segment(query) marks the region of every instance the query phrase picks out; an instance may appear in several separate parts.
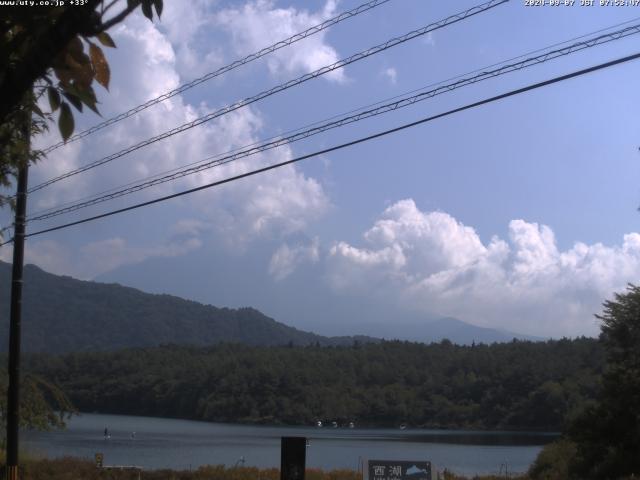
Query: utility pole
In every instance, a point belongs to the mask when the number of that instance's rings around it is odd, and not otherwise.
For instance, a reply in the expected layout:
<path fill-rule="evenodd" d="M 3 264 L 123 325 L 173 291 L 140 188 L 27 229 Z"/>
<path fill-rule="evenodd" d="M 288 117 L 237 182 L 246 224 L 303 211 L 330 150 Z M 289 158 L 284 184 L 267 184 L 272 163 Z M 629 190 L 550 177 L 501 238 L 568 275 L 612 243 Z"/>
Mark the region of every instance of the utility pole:
<path fill-rule="evenodd" d="M 20 361 L 21 323 L 23 275 L 25 226 L 28 174 L 28 167 L 30 148 L 30 118 L 27 118 L 24 131 L 27 155 L 18 171 L 13 246 L 12 280 L 11 291 L 9 347 L 8 370 L 9 377 L 7 411 L 6 454 L 6 480 L 18 480 L 19 403 Z M 27 115 L 31 115 L 30 110 Z"/>

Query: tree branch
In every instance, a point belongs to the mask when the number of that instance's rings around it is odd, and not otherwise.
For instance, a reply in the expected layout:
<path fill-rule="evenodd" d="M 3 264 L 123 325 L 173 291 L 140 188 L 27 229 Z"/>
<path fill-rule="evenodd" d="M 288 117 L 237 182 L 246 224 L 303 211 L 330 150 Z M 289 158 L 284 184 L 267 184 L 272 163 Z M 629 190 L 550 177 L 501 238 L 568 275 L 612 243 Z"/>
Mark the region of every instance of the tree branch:
<path fill-rule="evenodd" d="M 107 21 L 101 24 L 97 30 L 91 34 L 96 35 L 102 32 L 107 30 L 114 25 L 118 24 L 122 21 L 134 10 L 140 5 L 140 0 L 131 3 L 125 9 L 115 16 L 111 18 Z"/>
<path fill-rule="evenodd" d="M 52 59 L 58 55 L 79 32 L 81 26 L 87 25 L 90 21 L 100 0 L 88 0 L 83 8 L 69 7 L 65 11 L 52 26 L 35 40 L 20 63 L 7 69 L 5 75 L 0 83 L 0 89 L 3 93 L 3 102 L 0 102 L 0 124 L 4 122 L 9 114 L 17 108 L 19 104 L 38 78 L 43 77 L 51 64 Z"/>
<path fill-rule="evenodd" d="M 105 8 L 104 3 L 103 1 L 103 7 L 101 13 L 101 15 L 103 15 L 111 8 L 120 1 L 118 0 L 112 0 Z"/>
<path fill-rule="evenodd" d="M 26 93 L 30 90 L 37 79 L 44 76 L 51 65 L 51 61 L 61 52 L 76 35 L 80 34 L 88 36 L 96 35 L 107 30 L 114 25 L 122 21 L 141 4 L 141 0 L 130 1 L 125 9 L 104 23 L 98 18 L 97 7 L 103 0 L 88 0 L 83 8 L 69 7 L 47 31 L 34 41 L 32 46 L 26 53 L 22 62 L 8 69 L 0 82 L 0 90 L 3 94 L 3 101 L 0 105 L 0 124 L 4 123 L 10 113 L 16 109 Z M 114 5 L 118 0 L 113 0 L 107 7 L 107 9 Z"/>

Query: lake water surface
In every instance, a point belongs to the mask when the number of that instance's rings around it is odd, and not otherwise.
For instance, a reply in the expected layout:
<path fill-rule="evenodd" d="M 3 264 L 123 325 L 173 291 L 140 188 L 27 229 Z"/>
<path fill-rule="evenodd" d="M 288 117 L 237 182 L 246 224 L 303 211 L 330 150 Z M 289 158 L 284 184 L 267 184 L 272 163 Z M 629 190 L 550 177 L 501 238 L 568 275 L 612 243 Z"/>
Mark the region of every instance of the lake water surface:
<path fill-rule="evenodd" d="M 307 467 L 328 469 L 345 468 L 357 470 L 361 458 L 388 460 L 429 460 L 440 470 L 444 468 L 466 475 L 496 473 L 507 466 L 509 472 L 525 472 L 544 444 L 554 439 L 555 434 L 409 429 L 381 429 L 249 426 L 146 417 L 93 414 L 82 414 L 71 419 L 66 430 L 53 432 L 24 432 L 21 437 L 24 448 L 31 452 L 52 457 L 59 457 L 68 455 L 93 459 L 96 452 L 103 452 L 105 465 L 135 465 L 150 469 L 164 468 L 181 469 L 193 469 L 205 464 L 221 464 L 232 466 L 242 462 L 247 466 L 268 467 L 280 467 L 280 438 L 284 436 L 303 436 L 308 438 Z M 103 438 L 105 426 L 109 430 L 110 439 Z"/>

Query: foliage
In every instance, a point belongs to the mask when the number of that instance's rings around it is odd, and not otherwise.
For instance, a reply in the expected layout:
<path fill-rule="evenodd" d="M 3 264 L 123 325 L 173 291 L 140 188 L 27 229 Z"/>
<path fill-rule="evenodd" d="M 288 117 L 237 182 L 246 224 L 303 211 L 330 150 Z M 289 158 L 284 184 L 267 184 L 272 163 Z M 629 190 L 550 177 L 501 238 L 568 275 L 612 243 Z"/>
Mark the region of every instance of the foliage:
<path fill-rule="evenodd" d="M 97 480 L 117 478 L 121 480 L 135 480 L 139 478 L 137 470 L 111 470 L 107 468 L 98 469 L 92 461 L 69 457 L 57 459 L 48 459 L 32 460 L 24 463 L 20 470 L 22 480 L 74 480 L 78 479 L 91 480 Z M 279 480 L 280 476 L 279 470 L 275 468 L 268 468 L 260 469 L 253 467 L 226 467 L 221 465 L 204 466 L 192 471 L 160 470 L 145 470 L 143 476 L 144 480 Z M 309 480 L 358 480 L 362 477 L 358 472 L 350 470 L 335 470 L 327 471 L 316 469 L 307 469 L 304 476 Z"/>
<path fill-rule="evenodd" d="M 74 132 L 74 120 L 71 106 L 81 113 L 84 105 L 98 114 L 97 100 L 93 85 L 94 81 L 108 89 L 110 78 L 110 69 L 101 46 L 114 48 L 115 44 L 107 32 L 109 28 L 118 23 L 139 6 L 146 17 L 153 20 L 153 8 L 159 18 L 163 7 L 163 0 L 84 0 L 83 5 L 75 5 L 68 1 L 66 6 L 45 5 L 27 5 L 3 6 L 0 21 L 0 90 L 4 94 L 0 106 L 0 185 L 7 186 L 18 167 L 27 158 L 31 163 L 38 158 L 39 154 L 29 156 L 29 139 L 22 133 L 33 114 L 38 132 L 53 118 L 52 114 L 58 111 L 58 128 L 65 142 Z M 43 112 L 44 101 L 38 101 L 43 97 L 47 98 L 50 112 Z M 118 4 L 122 6 L 116 15 L 111 13 Z M 0 197 L 0 207 L 9 200 L 5 197 Z"/>
<path fill-rule="evenodd" d="M 571 441 L 564 438 L 561 438 L 545 446 L 529 469 L 528 476 L 533 480 L 565 480 L 570 477 L 569 470 L 571 460 L 576 456 L 576 445 Z"/>
<path fill-rule="evenodd" d="M 109 66 L 100 45 L 115 48 L 115 43 L 107 32 L 109 28 L 118 23 L 139 6 L 146 17 L 153 20 L 153 8 L 160 18 L 164 0 L 128 0 L 122 3 L 117 0 L 87 0 L 84 5 L 17 7 L 5 7 L 0 25 L 0 66 L 0 84 L 7 97 L 1 111 L 0 123 L 4 123 L 7 113 L 14 111 L 20 104 L 25 94 L 35 87 L 40 91 L 46 91 L 52 113 L 60 108 L 59 127 L 63 138 L 68 138 L 73 130 L 73 118 L 70 105 L 81 111 L 84 105 L 97 112 L 95 92 L 92 85 L 94 81 L 108 89 L 110 77 Z M 109 11 L 118 4 L 124 5 L 117 14 L 111 15 Z M 41 113 L 36 106 L 35 114 Z"/>
<path fill-rule="evenodd" d="M 453 428 L 558 430 L 562 428 L 563 418 L 595 395 L 602 361 L 600 347 L 594 339 L 582 339 L 545 342 L 514 342 L 505 344 L 457 346 L 447 342 L 428 345 L 405 342 L 386 342 L 345 347 L 254 347 L 236 344 L 226 344 L 205 348 L 170 346 L 99 353 L 95 352 L 77 353 L 61 356 L 31 355 L 25 360 L 31 370 L 58 383 L 81 411 L 185 418 L 224 422 L 301 424 L 312 425 L 317 421 L 387 426 L 400 425 Z"/>
<path fill-rule="evenodd" d="M 23 107 L 11 113 L 7 122 L 0 124 L 0 188 L 10 186 L 12 177 L 19 167 L 27 163 L 35 163 L 43 156 L 41 151 L 30 149 L 28 139 L 49 129 L 47 121 L 51 114 L 44 114 L 40 117 L 31 118 L 30 110 L 27 105 L 34 105 L 38 102 L 35 94 L 30 93 Z M 8 204 L 11 208 L 15 207 L 15 199 L 0 194 L 0 209 Z M 0 230 L 0 239 L 3 238 L 4 231 Z"/>
<path fill-rule="evenodd" d="M 640 380 L 640 286 L 629 285 L 625 294 L 616 294 L 614 301 L 605 301 L 603 315 L 598 317 L 602 322 L 600 340 L 606 352 L 606 365 L 603 375 L 602 391 L 595 404 L 589 408 L 573 422 L 569 431 L 569 436 L 577 445 L 577 454 L 571 469 L 577 478 L 613 479 L 640 473 Z"/>
<path fill-rule="evenodd" d="M 30 265 L 25 268 L 23 339 L 24 350 L 55 353 L 85 350 L 61 357 L 45 355 L 29 356 L 34 372 L 60 384 L 80 410 L 179 417 L 210 420 L 268 423 L 308 424 L 320 420 L 354 421 L 359 425 L 396 425 L 403 422 L 412 425 L 482 428 L 533 428 L 543 430 L 561 430 L 565 418 L 576 416 L 600 388 L 599 376 L 603 362 L 602 346 L 592 338 L 537 343 L 523 342 L 489 345 L 457 346 L 448 341 L 430 345 L 390 342 L 374 345 L 352 338 L 328 338 L 287 327 L 251 309 L 220 309 L 166 295 L 152 295 L 118 285 L 87 282 L 52 275 Z M 0 262 L 0 314 L 8 314 L 9 266 Z M 171 342 L 188 346 L 103 352 L 129 346 L 150 347 Z M 0 331 L 0 347 L 6 344 L 6 331 Z M 221 342 L 245 343 L 249 345 L 217 345 Z"/>
<path fill-rule="evenodd" d="M 47 430 L 65 427 L 65 421 L 75 410 L 68 398 L 58 386 L 48 381 L 44 377 L 32 373 L 28 373 L 22 376 L 20 384 L 21 397 L 20 412 L 20 428 Z M 0 438 L 6 433 L 6 417 L 7 397 L 3 394 L 0 398 Z M 0 369 L 0 391 L 7 392 L 8 376 L 6 369 Z M 6 364 L 6 358 L 1 360 Z"/>

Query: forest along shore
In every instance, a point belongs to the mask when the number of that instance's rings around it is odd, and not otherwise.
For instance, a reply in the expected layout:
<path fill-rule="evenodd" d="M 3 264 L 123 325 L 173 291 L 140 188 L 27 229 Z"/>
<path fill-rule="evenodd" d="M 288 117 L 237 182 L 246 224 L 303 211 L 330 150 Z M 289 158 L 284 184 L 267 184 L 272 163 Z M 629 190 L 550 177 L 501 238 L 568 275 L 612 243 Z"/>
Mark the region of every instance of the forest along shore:
<path fill-rule="evenodd" d="M 397 427 L 402 424 L 412 427 L 458 429 L 561 431 L 566 418 L 596 396 L 604 361 L 603 349 L 596 339 L 578 338 L 538 342 L 520 341 L 462 346 L 446 341 L 430 344 L 393 341 L 337 347 L 317 346 L 260 347 L 235 344 L 221 344 L 210 347 L 168 346 L 58 355 L 30 354 L 25 356 L 25 368 L 58 384 L 79 411 L 251 424 L 314 425 L 318 423 L 348 425 L 352 422 L 361 427 Z"/>

